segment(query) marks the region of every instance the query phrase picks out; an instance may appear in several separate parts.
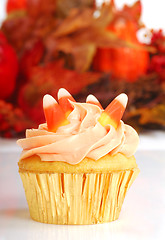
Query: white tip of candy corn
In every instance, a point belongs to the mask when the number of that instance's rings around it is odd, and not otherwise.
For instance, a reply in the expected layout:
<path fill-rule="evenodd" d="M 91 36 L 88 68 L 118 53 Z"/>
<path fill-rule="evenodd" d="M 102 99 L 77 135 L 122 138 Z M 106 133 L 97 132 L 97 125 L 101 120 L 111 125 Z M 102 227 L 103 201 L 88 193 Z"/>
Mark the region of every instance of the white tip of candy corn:
<path fill-rule="evenodd" d="M 72 97 L 72 95 L 64 88 L 60 88 L 58 92 L 58 99 L 60 99 L 64 97 Z"/>
<path fill-rule="evenodd" d="M 123 93 L 119 95 L 114 99 L 120 102 L 122 104 L 125 109 L 128 101 L 128 96 L 124 93 Z"/>
<path fill-rule="evenodd" d="M 91 94 L 87 96 L 86 101 L 88 103 L 93 103 L 91 102 L 95 103 L 99 103 L 98 99 L 93 95 Z"/>
<path fill-rule="evenodd" d="M 102 109 L 102 107 L 100 103 L 96 97 L 93 95 L 92 94 L 88 95 L 88 97 L 86 99 L 86 103 L 88 103 L 96 105 Z"/>
<path fill-rule="evenodd" d="M 52 105 L 57 104 L 57 102 L 51 95 L 47 94 L 43 97 L 43 108 L 46 108 Z"/>

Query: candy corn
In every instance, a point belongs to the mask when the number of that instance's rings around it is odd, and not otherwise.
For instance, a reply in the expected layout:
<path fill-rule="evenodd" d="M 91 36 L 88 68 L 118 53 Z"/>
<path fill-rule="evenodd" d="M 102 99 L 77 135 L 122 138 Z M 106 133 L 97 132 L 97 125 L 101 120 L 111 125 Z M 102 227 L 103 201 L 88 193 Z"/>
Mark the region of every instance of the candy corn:
<path fill-rule="evenodd" d="M 91 94 L 87 96 L 89 97 L 86 98 L 86 103 L 90 103 L 98 106 L 102 109 L 103 109 L 100 103 L 94 95 Z"/>
<path fill-rule="evenodd" d="M 72 112 L 73 108 L 72 104 L 68 101 L 71 100 L 73 102 L 75 102 L 75 100 L 67 90 L 63 88 L 60 88 L 58 92 L 58 100 L 61 107 L 64 112 L 66 117 L 68 117 L 68 115 Z"/>
<path fill-rule="evenodd" d="M 117 128 L 122 117 L 127 104 L 128 98 L 126 94 L 122 93 L 113 100 L 107 107 L 101 115 L 99 119 L 98 120 L 102 126 L 106 126 L 108 124 L 112 125 L 115 128 Z"/>
<path fill-rule="evenodd" d="M 55 99 L 51 96 L 47 94 L 46 94 L 43 99 L 43 107 L 46 120 L 49 132 L 50 131 L 57 132 L 55 131 L 59 128 L 58 127 L 69 124 L 69 122 L 66 118 L 65 115 L 60 106 Z"/>

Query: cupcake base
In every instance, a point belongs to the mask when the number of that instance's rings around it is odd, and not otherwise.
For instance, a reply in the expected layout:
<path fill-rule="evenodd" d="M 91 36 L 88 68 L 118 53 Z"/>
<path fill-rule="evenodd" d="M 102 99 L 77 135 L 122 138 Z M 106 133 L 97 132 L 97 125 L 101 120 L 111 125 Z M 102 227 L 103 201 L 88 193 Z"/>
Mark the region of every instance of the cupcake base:
<path fill-rule="evenodd" d="M 51 173 L 34 173 L 19 171 L 23 183 L 31 217 L 36 221 L 52 224 L 92 224 L 108 222 L 115 220 L 119 217 L 123 201 L 127 191 L 138 174 L 140 169 L 135 168 L 134 169 L 103 173 Z"/>

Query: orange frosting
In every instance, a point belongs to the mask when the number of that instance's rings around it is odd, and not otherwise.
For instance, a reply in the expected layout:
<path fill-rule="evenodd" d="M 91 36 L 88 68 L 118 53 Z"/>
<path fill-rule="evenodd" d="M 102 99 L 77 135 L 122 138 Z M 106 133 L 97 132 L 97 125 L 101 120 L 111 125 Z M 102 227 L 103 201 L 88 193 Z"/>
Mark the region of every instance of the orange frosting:
<path fill-rule="evenodd" d="M 34 155 L 38 155 L 41 159 L 41 161 L 59 161 L 66 162 L 72 164 L 76 164 L 82 161 L 86 157 L 88 157 L 95 160 L 99 159 L 107 154 L 113 155 L 117 153 L 122 153 L 128 157 L 132 156 L 135 152 L 139 141 L 138 135 L 134 129 L 121 121 L 116 130 L 112 125 L 102 126 L 98 120 L 103 110 L 96 105 L 88 103 L 80 103 L 72 102 L 74 109 L 67 117 L 69 124 L 59 127 L 56 132 L 52 132 L 48 131 L 47 123 L 40 125 L 38 129 L 26 130 L 26 139 L 21 139 L 17 141 L 18 145 L 22 147 L 23 151 L 21 155 L 21 159 L 23 159 Z"/>

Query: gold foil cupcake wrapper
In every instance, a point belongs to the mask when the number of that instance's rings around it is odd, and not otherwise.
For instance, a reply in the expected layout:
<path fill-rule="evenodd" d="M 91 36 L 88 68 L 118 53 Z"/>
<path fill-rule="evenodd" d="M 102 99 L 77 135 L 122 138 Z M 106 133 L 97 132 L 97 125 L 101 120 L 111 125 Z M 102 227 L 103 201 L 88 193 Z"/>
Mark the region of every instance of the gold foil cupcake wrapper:
<path fill-rule="evenodd" d="M 54 224 L 93 224 L 113 221 L 119 217 L 123 201 L 127 191 L 138 174 L 140 169 L 136 168 L 135 169 L 105 173 L 86 173 L 82 174 L 62 173 L 53 173 L 55 174 L 44 173 L 40 174 L 24 172 L 20 172 L 21 177 L 25 191 L 27 201 L 32 219 L 40 222 Z"/>

